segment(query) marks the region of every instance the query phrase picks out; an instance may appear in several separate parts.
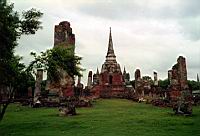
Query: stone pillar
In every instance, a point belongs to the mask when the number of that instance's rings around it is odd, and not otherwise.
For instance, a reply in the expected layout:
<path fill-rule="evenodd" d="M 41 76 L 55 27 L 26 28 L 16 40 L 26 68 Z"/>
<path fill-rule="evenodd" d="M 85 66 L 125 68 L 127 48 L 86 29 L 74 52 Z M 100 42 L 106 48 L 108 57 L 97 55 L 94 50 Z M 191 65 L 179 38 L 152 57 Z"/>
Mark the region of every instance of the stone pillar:
<path fill-rule="evenodd" d="M 81 82 L 81 76 L 78 76 L 78 80 L 76 88 L 76 90 L 79 96 L 83 96 L 83 84 Z"/>
<path fill-rule="evenodd" d="M 145 93 L 144 95 L 144 90 L 142 90 L 142 97 L 144 97 Z"/>
<path fill-rule="evenodd" d="M 186 62 L 185 58 L 183 56 L 179 56 L 178 60 L 177 58 L 178 70 L 179 81 L 181 88 L 181 90 L 188 89 L 187 78 Z"/>
<path fill-rule="evenodd" d="M 164 98 L 167 98 L 167 92 L 164 93 Z"/>
<path fill-rule="evenodd" d="M 172 70 L 168 70 L 168 80 L 171 85 L 172 79 Z"/>
<path fill-rule="evenodd" d="M 141 74 L 139 69 L 136 69 L 135 74 L 135 88 L 137 92 L 137 89 L 139 85 L 139 83 L 141 79 Z"/>
<path fill-rule="evenodd" d="M 92 87 L 92 71 L 89 71 L 88 76 L 88 80 L 87 85 L 89 89 Z"/>
<path fill-rule="evenodd" d="M 78 76 L 78 78 L 77 85 L 81 84 L 81 76 Z"/>
<path fill-rule="evenodd" d="M 157 72 L 153 72 L 154 76 L 154 86 L 158 86 L 158 81 Z"/>
<path fill-rule="evenodd" d="M 34 97 L 34 103 L 38 101 L 40 96 L 41 96 L 41 83 L 43 79 L 43 69 L 37 69 L 36 80 L 35 84 Z"/>
<path fill-rule="evenodd" d="M 135 74 L 135 80 L 141 79 L 141 76 L 140 69 L 136 69 Z"/>

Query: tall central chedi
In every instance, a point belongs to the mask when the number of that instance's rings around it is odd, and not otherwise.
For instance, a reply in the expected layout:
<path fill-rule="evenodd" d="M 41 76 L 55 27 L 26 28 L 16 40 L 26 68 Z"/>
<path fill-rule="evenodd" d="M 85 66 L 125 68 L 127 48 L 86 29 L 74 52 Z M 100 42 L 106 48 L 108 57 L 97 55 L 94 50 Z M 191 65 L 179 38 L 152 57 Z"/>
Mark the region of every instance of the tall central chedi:
<path fill-rule="evenodd" d="M 123 76 L 121 70 L 120 65 L 117 63 L 116 58 L 114 51 L 112 38 L 111 29 L 110 27 L 110 29 L 109 38 L 107 56 L 106 54 L 106 59 L 103 65 L 102 66 L 100 74 L 96 74 L 97 77 L 98 75 L 99 82 L 95 83 L 92 88 L 91 91 L 92 94 L 97 97 L 123 97 L 123 96 L 125 89 L 125 84 L 123 78 Z M 96 76 L 95 78 L 97 78 Z"/>
<path fill-rule="evenodd" d="M 101 73 L 102 76 L 101 77 L 100 84 L 105 85 L 119 85 L 124 84 L 121 82 L 123 82 L 121 69 L 119 64 L 117 63 L 116 58 L 114 51 L 112 38 L 111 29 L 110 27 L 109 41 L 108 44 L 108 49 L 105 62 L 104 63 L 102 66 Z"/>

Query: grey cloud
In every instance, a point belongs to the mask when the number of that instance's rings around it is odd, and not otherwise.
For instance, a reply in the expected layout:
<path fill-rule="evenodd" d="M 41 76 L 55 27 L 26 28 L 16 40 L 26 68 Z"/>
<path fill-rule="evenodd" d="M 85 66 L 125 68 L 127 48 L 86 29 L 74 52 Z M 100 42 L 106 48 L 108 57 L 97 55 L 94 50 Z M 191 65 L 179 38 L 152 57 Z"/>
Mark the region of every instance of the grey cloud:
<path fill-rule="evenodd" d="M 92 16 L 105 18 L 110 19 L 127 19 L 127 16 L 129 16 L 129 17 L 137 13 L 142 13 L 142 9 L 138 8 L 138 7 L 134 1 L 126 3 L 127 2 L 114 1 L 116 2 L 103 2 L 91 3 L 87 5 L 80 5 L 79 9 L 81 12 Z"/>
<path fill-rule="evenodd" d="M 182 8 L 181 9 L 183 10 L 181 10 L 184 16 L 195 17 L 200 15 L 200 7 L 199 9 L 200 1 L 198 0 L 183 0 Z"/>
<path fill-rule="evenodd" d="M 181 33 L 188 39 L 190 39 L 196 41 L 200 39 L 200 15 L 197 17 L 193 18 L 181 19 L 178 21 L 181 25 L 182 26 Z"/>
<path fill-rule="evenodd" d="M 199 9 L 200 1 L 198 0 L 180 0 L 175 3 L 176 4 L 169 5 L 174 1 L 170 1 L 167 5 L 167 3 L 159 3 L 154 5 L 149 1 L 147 1 L 143 0 L 140 4 L 136 3 L 138 2 L 134 0 L 132 1 L 116 1 L 100 2 L 92 3 L 85 5 L 81 5 L 78 9 L 82 13 L 86 14 L 90 16 L 99 17 L 104 19 L 120 21 L 133 21 L 144 18 L 147 22 L 149 20 L 147 19 L 152 19 L 164 21 L 165 20 L 172 20 L 176 21 L 180 25 L 182 29 L 180 30 L 182 34 L 182 35 L 191 40 L 199 40 L 200 38 L 200 26 L 199 28 L 200 21 L 199 16 L 200 18 L 200 7 Z"/>
<path fill-rule="evenodd" d="M 198 19 L 198 9 L 193 10 L 190 8 L 197 8 L 198 0 L 194 5 L 187 5 L 185 0 L 180 0 L 172 6 L 163 1 L 159 0 L 160 4 L 156 5 L 148 0 L 144 0 L 144 2 L 138 1 L 119 1 L 104 3 L 98 2 L 76 4 L 75 0 L 71 8 L 66 8 L 65 5 L 69 5 L 68 2 L 63 0 L 63 5 L 57 6 L 53 4 L 49 8 L 47 0 L 45 4 L 38 1 L 38 5 L 35 7 L 42 7 L 42 11 L 44 11 L 44 16 L 42 20 L 44 28 L 43 30 L 37 32 L 36 35 L 26 36 L 20 39 L 18 48 L 17 49 L 17 53 L 23 55 L 25 62 L 30 62 L 31 59 L 28 53 L 32 50 L 39 52 L 53 47 L 53 29 L 55 24 L 59 23 L 59 21 L 65 20 L 70 21 L 74 32 L 76 36 L 76 54 L 83 56 L 82 65 L 86 69 L 83 79 L 84 83 L 87 83 L 87 78 L 88 70 L 92 69 L 95 73 L 97 65 L 101 70 L 101 66 L 105 59 L 107 49 L 109 29 L 109 26 L 112 26 L 114 47 L 118 62 L 121 64 L 121 68 L 122 70 L 125 64 L 127 71 L 129 71 L 133 80 L 134 75 L 134 71 L 138 66 L 141 70 L 143 75 L 152 75 L 153 70 L 157 70 L 159 78 L 167 78 L 167 71 L 172 65 L 176 63 L 177 56 L 181 53 L 186 55 L 189 79 L 196 77 L 196 73 L 199 72 L 200 64 L 196 59 L 200 52 L 196 52 L 199 48 L 200 43 L 198 33 L 199 29 L 197 29 Z M 25 9 L 32 6 L 35 1 L 28 0 L 26 1 L 15 0 L 18 9 Z M 185 37 L 180 36 L 179 29 L 184 36 Z M 188 42 L 188 39 L 194 40 Z M 196 36 L 196 38 L 192 38 L 192 36 Z M 193 1 L 188 1 L 192 4 Z M 173 3 L 174 0 L 169 2 Z M 53 3 L 55 2 L 49 1 L 49 2 Z"/>
<path fill-rule="evenodd" d="M 127 20 L 134 19 L 137 17 L 161 18 L 165 18 L 167 17 L 168 19 L 173 18 L 194 17 L 200 15 L 200 7 L 199 9 L 200 1 L 198 0 L 184 0 L 165 2 L 155 3 L 151 2 L 153 1 L 143 0 L 139 3 L 135 0 L 129 1 L 130 0 L 122 1 L 117 0 L 115 1 L 105 1 L 101 2 L 97 1 L 93 3 L 89 3 L 86 5 L 79 5 L 78 10 L 79 10 L 83 13 L 93 16 L 105 18 L 110 19 L 123 19 Z"/>

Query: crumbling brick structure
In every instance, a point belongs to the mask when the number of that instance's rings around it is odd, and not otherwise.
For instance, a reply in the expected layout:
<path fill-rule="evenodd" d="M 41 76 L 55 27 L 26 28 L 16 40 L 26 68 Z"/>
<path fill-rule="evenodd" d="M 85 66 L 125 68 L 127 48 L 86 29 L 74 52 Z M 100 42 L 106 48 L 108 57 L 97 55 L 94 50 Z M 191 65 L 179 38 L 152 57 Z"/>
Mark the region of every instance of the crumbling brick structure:
<path fill-rule="evenodd" d="M 177 60 L 177 63 L 171 68 L 173 69 L 168 71 L 168 72 L 170 84 L 170 99 L 173 100 L 177 100 L 177 98 L 181 96 L 181 91 L 185 90 L 189 90 L 189 88 L 187 82 L 187 77 L 186 62 L 184 57 L 180 56 L 179 57 Z"/>
<path fill-rule="evenodd" d="M 60 47 L 65 48 L 69 48 L 74 54 L 75 44 L 75 36 L 72 32 L 72 28 L 70 27 L 70 23 L 67 21 L 62 21 L 64 22 L 60 22 L 59 25 L 55 25 L 54 34 L 54 48 Z M 61 78 L 59 82 L 49 81 L 48 80 L 46 89 L 50 91 L 48 92 L 51 94 L 59 95 L 60 97 L 64 97 L 73 96 L 74 94 L 74 79 L 70 76 L 69 75 L 66 71 L 60 70 L 62 73 L 62 74 Z"/>
<path fill-rule="evenodd" d="M 171 103 L 177 108 L 178 112 L 191 113 L 192 111 L 192 94 L 190 90 L 189 89 L 187 81 L 187 76 L 186 61 L 184 57 L 183 56 L 179 56 L 177 60 L 177 62 L 172 68 L 172 70 L 168 71 L 169 81 L 170 81 L 170 85 L 168 89 L 169 91 L 169 95 Z M 182 108 L 186 109 L 183 111 L 181 111 L 181 107 Z"/>
<path fill-rule="evenodd" d="M 74 46 L 75 44 L 75 36 L 72 32 L 72 28 L 70 27 L 70 23 L 67 21 L 62 21 L 64 22 L 60 22 L 59 25 L 55 25 L 54 34 L 54 47 L 61 46 L 66 47 L 70 46 Z"/>

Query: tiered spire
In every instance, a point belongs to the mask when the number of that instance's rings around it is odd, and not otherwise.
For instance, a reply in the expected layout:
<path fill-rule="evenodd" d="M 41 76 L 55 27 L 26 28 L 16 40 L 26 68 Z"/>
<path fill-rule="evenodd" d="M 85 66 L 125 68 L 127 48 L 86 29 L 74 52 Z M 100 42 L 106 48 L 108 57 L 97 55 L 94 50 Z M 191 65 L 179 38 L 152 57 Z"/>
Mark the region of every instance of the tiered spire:
<path fill-rule="evenodd" d="M 111 29 L 110 27 L 109 40 L 108 45 L 108 49 L 106 57 L 106 59 L 103 65 L 102 64 L 101 73 L 102 73 L 106 71 L 111 73 L 113 72 L 117 72 L 121 73 L 121 69 L 119 64 L 117 63 L 116 58 L 114 51 L 112 39 Z"/>
<path fill-rule="evenodd" d="M 126 74 L 126 70 L 124 65 L 124 69 L 123 74 Z"/>
<path fill-rule="evenodd" d="M 99 71 L 97 66 L 97 69 L 96 74 L 99 75 Z"/>
<path fill-rule="evenodd" d="M 115 58 L 116 57 L 114 53 L 113 44 L 112 40 L 111 27 L 110 28 L 109 41 L 108 45 L 108 49 L 106 58 L 110 57 L 114 57 Z"/>

